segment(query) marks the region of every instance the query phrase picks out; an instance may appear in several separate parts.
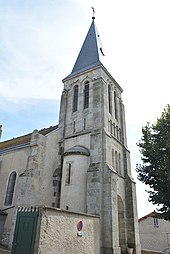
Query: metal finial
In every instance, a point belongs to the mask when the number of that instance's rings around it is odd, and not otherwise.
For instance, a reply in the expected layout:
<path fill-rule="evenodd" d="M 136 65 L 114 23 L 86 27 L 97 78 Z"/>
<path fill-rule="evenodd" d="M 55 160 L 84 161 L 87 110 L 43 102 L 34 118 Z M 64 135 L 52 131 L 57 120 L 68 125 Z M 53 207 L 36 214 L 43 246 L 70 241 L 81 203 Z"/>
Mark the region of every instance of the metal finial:
<path fill-rule="evenodd" d="M 92 8 L 91 6 L 93 13 L 92 19 L 94 20 L 95 18 L 95 13 L 96 13 L 93 6 Z"/>

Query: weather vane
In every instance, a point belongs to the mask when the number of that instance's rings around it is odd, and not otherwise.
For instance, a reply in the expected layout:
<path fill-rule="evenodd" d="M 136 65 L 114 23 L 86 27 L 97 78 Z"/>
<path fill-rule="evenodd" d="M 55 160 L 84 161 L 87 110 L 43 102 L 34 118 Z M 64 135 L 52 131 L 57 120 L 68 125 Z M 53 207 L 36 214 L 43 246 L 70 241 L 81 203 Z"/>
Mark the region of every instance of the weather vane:
<path fill-rule="evenodd" d="M 95 13 L 94 7 L 91 7 L 93 12 L 93 16 L 92 19 L 95 19 L 95 15 L 96 11 Z"/>

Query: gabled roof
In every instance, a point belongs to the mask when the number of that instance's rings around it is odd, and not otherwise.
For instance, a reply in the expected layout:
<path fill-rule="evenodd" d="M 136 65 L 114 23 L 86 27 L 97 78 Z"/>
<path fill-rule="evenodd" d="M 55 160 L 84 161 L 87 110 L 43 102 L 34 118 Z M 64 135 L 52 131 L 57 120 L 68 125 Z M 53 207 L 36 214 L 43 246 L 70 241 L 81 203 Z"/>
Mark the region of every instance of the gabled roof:
<path fill-rule="evenodd" d="M 3 142 L 0 142 L 0 150 L 2 150 L 14 147 L 21 145 L 27 144 L 29 143 L 31 139 L 31 134 L 33 133 L 30 133 L 28 134 L 14 138 Z M 41 134 L 45 136 L 47 134 L 58 128 L 58 125 L 54 125 L 56 126 L 50 126 L 52 127 L 42 129 L 38 131 Z"/>
<path fill-rule="evenodd" d="M 154 217 L 155 214 L 156 216 L 157 212 L 155 210 L 154 211 L 138 219 L 140 220 L 137 221 L 141 221 L 148 218 L 149 217 Z"/>
<path fill-rule="evenodd" d="M 101 56 L 104 55 L 101 44 L 100 37 L 98 33 L 95 25 L 94 18 L 93 19 L 91 25 L 85 39 L 82 47 L 76 61 L 72 71 L 70 75 L 69 75 L 64 79 L 71 77 L 80 72 L 85 71 L 92 68 L 102 64 L 100 60 Z"/>

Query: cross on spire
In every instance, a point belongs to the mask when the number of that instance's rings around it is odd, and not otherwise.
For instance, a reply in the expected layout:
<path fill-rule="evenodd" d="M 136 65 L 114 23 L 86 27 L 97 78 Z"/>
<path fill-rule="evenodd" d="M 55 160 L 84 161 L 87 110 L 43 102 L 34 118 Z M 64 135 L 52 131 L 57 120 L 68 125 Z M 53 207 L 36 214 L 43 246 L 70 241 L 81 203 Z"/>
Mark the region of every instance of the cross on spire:
<path fill-rule="evenodd" d="M 91 6 L 93 13 L 92 19 L 94 20 L 95 18 L 95 13 L 96 13 L 93 6 L 92 8 Z"/>

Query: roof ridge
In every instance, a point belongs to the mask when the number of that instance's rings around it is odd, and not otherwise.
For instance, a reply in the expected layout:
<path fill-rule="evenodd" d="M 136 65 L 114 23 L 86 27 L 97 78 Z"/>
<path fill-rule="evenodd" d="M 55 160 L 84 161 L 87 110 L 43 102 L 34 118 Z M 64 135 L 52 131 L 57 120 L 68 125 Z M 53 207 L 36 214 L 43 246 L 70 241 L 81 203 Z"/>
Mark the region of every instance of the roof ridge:
<path fill-rule="evenodd" d="M 158 213 L 154 210 L 154 211 L 138 219 L 138 221 L 140 221 L 147 218 L 152 216 L 153 215 Z"/>
<path fill-rule="evenodd" d="M 32 134 L 33 132 L 34 131 L 38 129 L 34 129 L 32 132 L 19 136 L 11 138 L 12 139 L 5 140 L 1 142 L 0 143 L 0 144 L 3 143 L 7 142 L 12 140 L 21 138 L 26 137 Z M 37 131 L 41 134 L 43 131 L 47 130 L 52 129 L 57 129 L 58 127 L 58 125 L 53 125 L 55 126 L 46 127 L 48 128 L 43 128 Z"/>

